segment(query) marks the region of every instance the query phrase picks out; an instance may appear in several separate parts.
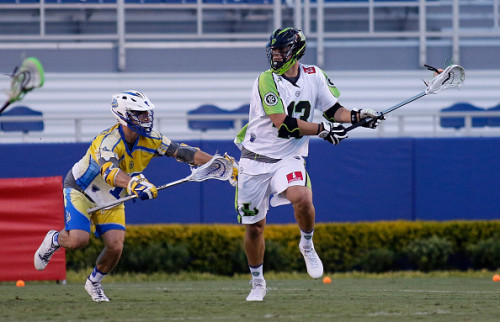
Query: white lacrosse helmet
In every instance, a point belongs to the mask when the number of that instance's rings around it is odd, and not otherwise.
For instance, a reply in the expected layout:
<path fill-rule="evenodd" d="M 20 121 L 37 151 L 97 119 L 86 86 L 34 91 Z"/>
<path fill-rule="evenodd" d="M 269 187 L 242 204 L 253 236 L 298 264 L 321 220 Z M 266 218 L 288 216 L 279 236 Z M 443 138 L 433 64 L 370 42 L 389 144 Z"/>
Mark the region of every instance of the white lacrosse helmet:
<path fill-rule="evenodd" d="M 112 96 L 113 98 L 111 105 L 112 106 L 111 110 L 114 115 L 120 124 L 126 126 L 141 135 L 145 136 L 149 136 L 153 128 L 153 119 L 154 111 L 153 113 L 154 106 L 144 94 L 138 91 L 132 90 L 128 90 Z M 147 112 L 147 115 L 141 115 L 136 112 Z"/>

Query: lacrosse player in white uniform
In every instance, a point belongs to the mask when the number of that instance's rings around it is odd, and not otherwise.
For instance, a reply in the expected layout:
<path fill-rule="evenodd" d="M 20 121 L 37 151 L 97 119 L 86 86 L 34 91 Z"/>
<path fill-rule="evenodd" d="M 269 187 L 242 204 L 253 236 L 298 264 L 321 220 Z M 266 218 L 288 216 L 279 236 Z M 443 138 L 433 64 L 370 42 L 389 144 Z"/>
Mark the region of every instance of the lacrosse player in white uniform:
<path fill-rule="evenodd" d="M 246 227 L 244 244 L 252 279 L 252 289 L 246 301 L 262 301 L 266 293 L 266 283 L 263 272 L 265 242 L 263 233 L 270 202 L 273 207 L 291 203 L 301 234 L 299 248 L 304 258 L 309 275 L 316 279 L 323 275 L 323 265 L 313 245 L 313 237 L 315 221 L 315 211 L 312 201 L 312 193 L 310 180 L 305 168 L 304 158 L 308 155 L 309 136 L 316 135 L 335 145 L 348 136 L 342 123 L 355 123 L 367 117 L 376 117 L 380 114 L 372 109 L 348 110 L 339 104 L 339 91 L 318 66 L 301 64 L 297 61 L 303 56 L 306 46 L 305 36 L 300 30 L 292 28 L 276 29 L 271 35 L 266 50 L 271 68 L 261 74 L 256 80 L 253 87 L 249 115 L 249 123 L 238 133 L 235 142 L 242 152 L 239 165 L 236 208 L 238 215 L 238 221 Z M 319 109 L 326 120 L 321 123 L 312 123 L 314 109 Z M 365 127 L 376 128 L 377 120 L 367 123 Z"/>
<path fill-rule="evenodd" d="M 153 104 L 143 93 L 132 90 L 113 95 L 111 111 L 119 122 L 96 136 L 82 159 L 76 163 L 68 173 L 64 181 L 65 229 L 60 231 L 54 230 L 49 231 L 34 256 L 34 265 L 37 270 L 44 270 L 54 252 L 60 247 L 68 249 L 80 249 L 88 244 L 91 231 L 103 239 L 105 247 L 98 257 L 93 271 L 86 280 L 85 289 L 95 302 L 109 301 L 102 288 L 101 281 L 117 264 L 122 254 L 125 232 L 125 208 L 123 204 L 88 214 L 88 209 L 114 201 L 128 194 L 133 194 L 143 200 L 157 198 L 157 188 L 144 177 L 142 173 L 153 157 L 168 156 L 191 165 L 201 165 L 211 160 L 212 156 L 195 148 L 174 142 L 163 135 L 153 130 Z"/>

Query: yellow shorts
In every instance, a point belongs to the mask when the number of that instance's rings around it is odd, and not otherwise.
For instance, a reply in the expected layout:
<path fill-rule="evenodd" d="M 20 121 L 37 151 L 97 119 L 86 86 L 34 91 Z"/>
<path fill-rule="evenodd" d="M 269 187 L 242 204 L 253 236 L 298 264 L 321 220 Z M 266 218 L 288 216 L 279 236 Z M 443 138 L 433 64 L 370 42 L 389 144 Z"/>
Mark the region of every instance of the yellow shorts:
<path fill-rule="evenodd" d="M 71 188 L 63 188 L 65 212 L 65 229 L 70 230 L 77 229 L 89 232 L 94 232 L 97 237 L 99 237 L 106 232 L 110 230 L 125 230 L 125 208 L 123 204 L 121 204 L 111 209 L 98 211 L 89 216 L 86 210 L 96 206 L 96 204 L 88 199 L 83 193 Z"/>

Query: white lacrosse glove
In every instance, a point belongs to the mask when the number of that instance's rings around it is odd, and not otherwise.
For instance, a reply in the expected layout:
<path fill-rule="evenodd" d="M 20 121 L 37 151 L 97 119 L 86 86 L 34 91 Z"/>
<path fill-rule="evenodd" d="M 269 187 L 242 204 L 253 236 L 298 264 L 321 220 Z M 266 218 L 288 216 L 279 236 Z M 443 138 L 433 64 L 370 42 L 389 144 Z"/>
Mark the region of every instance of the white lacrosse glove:
<path fill-rule="evenodd" d="M 133 194 L 137 196 L 142 200 L 152 199 L 157 197 L 157 190 L 156 186 L 150 183 L 144 176 L 145 175 L 139 174 L 141 175 L 134 176 L 129 182 L 127 187 L 127 191 L 129 195 Z"/>
<path fill-rule="evenodd" d="M 342 140 L 347 138 L 347 133 L 345 128 L 342 124 L 338 123 L 333 123 L 326 121 L 322 121 L 320 130 L 318 134 L 318 136 L 335 145 L 337 145 Z"/>
<path fill-rule="evenodd" d="M 236 187 L 238 178 L 238 172 L 239 166 L 236 160 L 225 152 L 224 157 L 232 163 L 233 169 L 232 173 L 228 181 L 233 187 Z"/>
<path fill-rule="evenodd" d="M 378 121 L 386 119 L 380 113 L 372 109 L 355 109 L 351 110 L 351 123 L 354 124 L 366 118 L 372 118 L 373 120 L 362 125 L 362 127 L 364 127 L 374 129 L 378 126 Z"/>

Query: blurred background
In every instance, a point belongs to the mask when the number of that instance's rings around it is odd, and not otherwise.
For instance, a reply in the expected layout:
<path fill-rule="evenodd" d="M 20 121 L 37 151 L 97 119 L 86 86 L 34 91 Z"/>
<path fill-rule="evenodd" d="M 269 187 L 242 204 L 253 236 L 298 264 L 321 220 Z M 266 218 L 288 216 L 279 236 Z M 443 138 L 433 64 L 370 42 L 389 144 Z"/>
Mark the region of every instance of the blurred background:
<path fill-rule="evenodd" d="M 314 189 L 318 221 L 491 219 L 498 218 L 499 180 L 498 162 L 500 155 L 500 39 L 499 0 L 403 0 L 397 1 L 351 0 L 0 0 L 0 71 L 7 75 L 27 57 L 36 56 L 45 67 L 46 79 L 44 86 L 31 92 L 0 116 L 0 178 L 63 176 L 84 153 L 93 137 L 116 122 L 110 111 L 111 95 L 130 88 L 144 92 L 155 105 L 155 128 L 174 140 L 197 146 L 211 153 L 226 152 L 239 158 L 239 152 L 231 141 L 246 120 L 252 85 L 259 74 L 269 68 L 264 46 L 274 28 L 292 26 L 303 29 L 307 39 L 306 53 L 300 62 L 318 65 L 327 73 L 341 92 L 340 103 L 349 108 L 367 107 L 383 110 L 424 90 L 424 81 L 433 77 L 423 64 L 443 68 L 451 62 L 464 66 L 467 75 L 463 87 L 424 97 L 390 114 L 377 130 L 358 129 L 350 133 L 350 138 L 337 147 L 328 146 L 321 140 L 312 137 L 308 165 Z M 190 183 L 161 192 L 157 200 L 127 204 L 129 223 L 181 222 L 186 223 L 235 222 L 234 189 L 225 183 L 207 182 L 202 184 Z M 169 160 L 154 160 L 146 175 L 158 186 L 189 174 L 188 166 Z M 270 222 L 294 222 L 290 206 L 271 209 Z M 9 114 L 22 106 L 34 111 L 27 117 Z M 9 76 L 1 76 L 0 85 L 5 91 L 9 88 Z"/>

